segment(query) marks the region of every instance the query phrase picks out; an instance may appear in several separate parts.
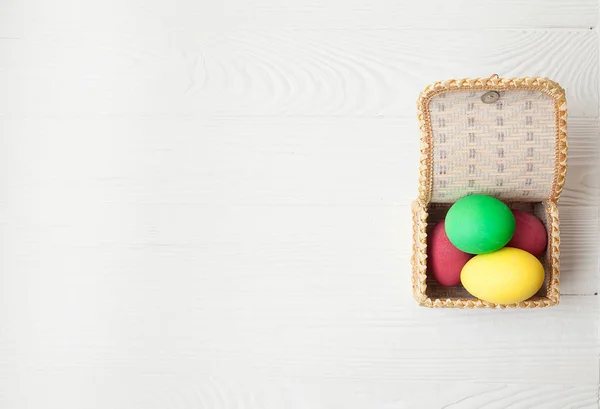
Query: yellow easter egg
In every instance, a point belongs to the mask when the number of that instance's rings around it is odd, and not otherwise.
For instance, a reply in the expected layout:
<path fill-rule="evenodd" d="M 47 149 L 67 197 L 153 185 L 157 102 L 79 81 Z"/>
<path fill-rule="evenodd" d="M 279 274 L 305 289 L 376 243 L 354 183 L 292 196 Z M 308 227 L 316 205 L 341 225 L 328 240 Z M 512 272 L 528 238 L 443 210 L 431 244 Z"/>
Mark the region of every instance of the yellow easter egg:
<path fill-rule="evenodd" d="M 472 295 L 484 301 L 500 304 L 509 304 L 521 302 L 535 295 L 544 283 L 544 270 L 540 261 L 536 257 L 523 250 L 509 247 L 505 247 L 501 249 L 491 253 L 477 255 L 466 263 L 461 272 L 461 281 L 466 290 Z"/>

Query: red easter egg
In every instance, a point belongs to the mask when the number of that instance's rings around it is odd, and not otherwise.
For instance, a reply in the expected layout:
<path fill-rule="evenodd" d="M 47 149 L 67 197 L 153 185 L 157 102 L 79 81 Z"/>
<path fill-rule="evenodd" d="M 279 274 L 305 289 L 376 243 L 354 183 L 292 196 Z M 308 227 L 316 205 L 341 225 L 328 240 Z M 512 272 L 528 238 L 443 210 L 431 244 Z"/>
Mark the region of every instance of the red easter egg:
<path fill-rule="evenodd" d="M 446 234 L 443 220 L 432 229 L 428 236 L 428 270 L 440 285 L 445 286 L 457 286 L 460 282 L 460 274 L 463 267 L 473 256 L 458 249 L 451 243 Z"/>
<path fill-rule="evenodd" d="M 539 219 L 533 215 L 519 210 L 514 210 L 512 211 L 516 221 L 516 227 L 514 235 L 507 245 L 509 247 L 519 248 L 528 252 L 536 257 L 541 256 L 545 249 L 547 244 L 547 233 L 543 225 Z"/>

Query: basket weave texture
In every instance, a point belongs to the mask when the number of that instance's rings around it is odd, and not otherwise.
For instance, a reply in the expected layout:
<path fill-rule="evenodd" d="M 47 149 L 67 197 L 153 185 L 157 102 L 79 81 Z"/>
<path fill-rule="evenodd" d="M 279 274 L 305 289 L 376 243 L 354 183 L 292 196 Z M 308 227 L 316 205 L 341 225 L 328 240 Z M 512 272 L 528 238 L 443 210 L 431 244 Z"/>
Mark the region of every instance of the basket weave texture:
<path fill-rule="evenodd" d="M 532 308 L 556 305 L 559 301 L 559 252 L 560 238 L 557 202 L 565 180 L 567 153 L 566 126 L 566 101 L 564 91 L 556 82 L 543 78 L 504 79 L 491 77 L 475 79 L 456 79 L 432 83 L 420 94 L 417 104 L 421 135 L 418 199 L 413 203 L 413 233 L 412 280 L 414 297 L 420 305 L 430 307 L 469 308 Z M 473 193 L 487 194 L 508 202 L 509 206 L 533 213 L 542 221 L 548 233 L 548 246 L 541 259 L 546 274 L 544 286 L 534 297 L 519 303 L 506 305 L 490 303 L 472 297 L 461 287 L 442 287 L 427 277 L 427 230 L 444 217 L 450 205 L 460 198 Z M 483 103 L 481 96 L 490 91 L 497 91 L 501 97 L 494 103 Z"/>

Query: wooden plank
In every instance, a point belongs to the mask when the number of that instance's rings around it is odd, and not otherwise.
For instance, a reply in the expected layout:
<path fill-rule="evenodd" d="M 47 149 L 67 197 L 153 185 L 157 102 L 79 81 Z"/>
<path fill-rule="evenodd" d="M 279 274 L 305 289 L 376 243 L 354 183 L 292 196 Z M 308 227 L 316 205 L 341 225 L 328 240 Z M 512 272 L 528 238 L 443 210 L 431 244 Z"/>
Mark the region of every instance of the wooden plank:
<path fill-rule="evenodd" d="M 5 41 L 13 41 L 18 39 L 22 33 L 22 25 L 25 18 L 23 3 L 16 0 L 5 0 L 3 3 L 3 11 L 0 15 L 0 42 Z"/>
<path fill-rule="evenodd" d="M 256 373 L 237 373 L 217 377 L 197 376 L 192 379 L 169 380 L 165 382 L 149 381 L 152 385 L 144 396 L 144 404 L 149 407 L 158 402 L 166 407 L 219 407 L 228 408 L 237 405 L 268 409 L 307 407 L 318 409 L 337 407 L 352 409 L 371 407 L 387 409 L 440 408 L 455 409 L 479 409 L 483 408 L 502 409 L 509 407 L 513 409 L 597 409 L 596 387 L 587 385 L 526 385 L 495 383 L 427 382 L 395 382 L 391 381 L 367 382 L 355 380 L 321 379 L 261 376 L 257 378 Z"/>
<path fill-rule="evenodd" d="M 584 165 L 592 167 L 597 167 L 600 160 L 600 123 L 596 120 L 590 119 L 568 118 L 568 163 L 576 165 Z"/>
<path fill-rule="evenodd" d="M 442 29 L 453 30 L 459 28 L 469 29 L 524 28 L 546 28 L 550 29 L 575 27 L 585 29 L 589 29 L 596 26 L 598 21 L 598 4 L 592 0 L 566 2 L 542 0 L 524 2 L 516 0 L 466 0 L 458 4 L 442 0 L 429 0 L 418 2 L 392 2 L 385 0 L 377 0 L 366 3 L 360 0 L 340 1 L 315 1 L 288 3 L 282 3 L 275 0 L 237 0 L 228 3 L 224 11 L 213 7 L 206 11 L 229 28 L 257 29 L 274 28 L 289 29 L 322 28 L 335 29 L 339 28 L 428 29 L 438 30 Z M 199 14 L 201 10 L 194 10 Z M 227 18 L 222 20 L 224 14 Z"/>
<path fill-rule="evenodd" d="M 592 165 L 572 163 L 573 161 L 568 163 L 567 176 L 566 183 L 563 192 L 565 193 L 561 197 L 561 203 L 570 205 L 587 203 L 590 204 L 597 204 L 600 197 L 600 168 L 598 164 Z"/>
<path fill-rule="evenodd" d="M 59 0 L 51 2 L 29 0 L 25 2 L 10 1 L 0 19 L 0 35 L 24 37 L 66 30 L 74 35 L 81 32 L 88 36 L 92 31 L 123 31 L 122 38 L 149 37 L 155 36 L 157 31 L 187 35 L 201 26 L 204 30 L 277 29 L 381 29 L 446 30 L 465 29 L 478 30 L 501 29 L 560 29 L 568 28 L 589 29 L 597 26 L 598 19 L 598 3 L 594 0 L 530 0 L 526 2 L 515 0 L 465 0 L 458 3 L 441 0 L 429 0 L 417 2 L 378 0 L 367 2 L 359 0 L 315 0 L 282 3 L 276 0 L 231 0 L 226 3 L 179 1 L 168 7 L 158 0 L 136 1 L 110 1 L 73 8 L 71 1 Z"/>
<path fill-rule="evenodd" d="M 600 243 L 600 222 L 599 218 L 600 206 L 573 206 L 559 205 L 559 211 L 561 222 L 561 294 L 570 294 L 597 295 L 600 290 L 600 260 L 598 254 L 598 243 Z"/>
<path fill-rule="evenodd" d="M 73 367 L 47 372 L 32 372 L 27 379 L 48 387 L 37 389 L 38 393 L 32 394 L 20 388 L 11 389 L 1 398 L 17 407 L 39 407 L 50 401 L 60 400 L 64 407 L 77 408 L 81 402 L 89 402 L 86 408 L 97 409 L 109 407 L 148 408 L 219 408 L 228 409 L 239 408 L 266 409 L 299 408 L 325 409 L 341 407 L 351 409 L 374 407 L 386 409 L 440 408 L 457 409 L 597 409 L 597 387 L 586 384 L 534 384 L 446 381 L 397 381 L 393 379 L 367 380 L 327 377 L 320 373 L 293 373 L 282 375 L 260 368 L 247 368 L 242 363 L 228 373 L 216 362 L 210 367 L 193 367 L 200 364 L 189 357 L 187 361 L 179 361 L 163 372 L 152 372 L 141 367 Z M 92 392 L 99 390 L 105 391 L 89 401 Z M 130 379 L 125 388 L 123 379 Z M 69 389 L 67 384 L 76 385 Z M 99 374 L 104 375 L 99 382 Z"/>
<path fill-rule="evenodd" d="M 0 84 L 5 93 L 20 96 L 16 100 L 0 99 L 0 114 L 5 116 L 70 115 L 86 118 L 104 116 L 280 117 L 286 116 L 363 117 L 414 117 L 416 97 L 427 84 L 438 79 L 499 74 L 506 76 L 548 76 L 566 87 L 571 117 L 598 117 L 598 37 L 594 31 L 481 31 L 338 30 L 234 31 L 193 31 L 191 42 L 186 36 L 168 41 L 158 35 L 121 41 L 119 32 L 90 31 L 84 36 L 74 36 L 55 27 L 49 35 L 16 41 L 0 42 L 0 50 L 5 57 Z"/>
<path fill-rule="evenodd" d="M 205 47 L 198 55 L 190 97 L 198 98 L 199 107 L 205 112 L 221 116 L 291 116 L 413 116 L 415 98 L 425 85 L 437 79 L 488 75 L 496 71 L 506 77 L 541 75 L 558 80 L 567 90 L 571 116 L 598 116 L 597 66 L 598 38 L 593 32 L 525 32 L 511 31 L 474 33 L 470 32 L 445 32 L 357 31 L 321 31 L 317 30 L 280 33 L 260 32 L 204 36 Z M 525 61 L 513 54 L 532 53 L 535 57 Z"/>
<path fill-rule="evenodd" d="M 145 189 L 144 200 L 159 203 L 177 203 L 259 205 L 367 205 L 380 206 L 409 205 L 416 198 L 419 137 L 416 119 L 390 118 L 238 118 L 205 120 L 192 118 L 118 119 L 76 119 L 48 118 L 36 120 L 24 119 L 2 120 L 4 134 L 12 136 L 4 141 L 5 157 L 5 176 L 10 186 L 29 185 L 32 177 L 41 177 L 40 183 L 63 182 L 65 190 L 74 183 L 88 183 L 91 176 L 98 189 L 113 188 L 110 177 L 117 178 L 119 184 L 128 183 L 140 193 Z M 569 171 L 561 202 L 565 205 L 596 206 L 600 193 L 599 176 L 598 121 L 573 118 L 569 120 Z M 46 163 L 46 168 L 37 175 L 15 171 L 24 165 L 13 158 L 28 162 L 34 153 L 33 147 L 44 147 L 36 153 L 39 167 Z M 167 162 L 169 166 L 157 166 L 157 157 Z M 69 154 L 69 149 L 80 154 Z"/>

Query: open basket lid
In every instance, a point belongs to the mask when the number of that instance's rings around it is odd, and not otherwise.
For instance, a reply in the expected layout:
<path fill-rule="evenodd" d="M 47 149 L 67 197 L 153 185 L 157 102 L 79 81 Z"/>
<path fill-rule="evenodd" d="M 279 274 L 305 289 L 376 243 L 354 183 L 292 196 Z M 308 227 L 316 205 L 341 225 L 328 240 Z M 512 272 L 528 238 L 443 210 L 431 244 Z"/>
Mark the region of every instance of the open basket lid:
<path fill-rule="evenodd" d="M 417 104 L 421 135 L 419 198 L 423 203 L 452 203 L 464 196 L 475 193 L 490 195 L 505 201 L 535 202 L 558 199 L 565 181 L 567 153 L 566 126 L 567 111 L 565 93 L 559 84 L 545 78 L 504 79 L 493 76 L 489 78 L 469 79 L 456 79 L 437 82 L 428 86 L 420 95 Z"/>

